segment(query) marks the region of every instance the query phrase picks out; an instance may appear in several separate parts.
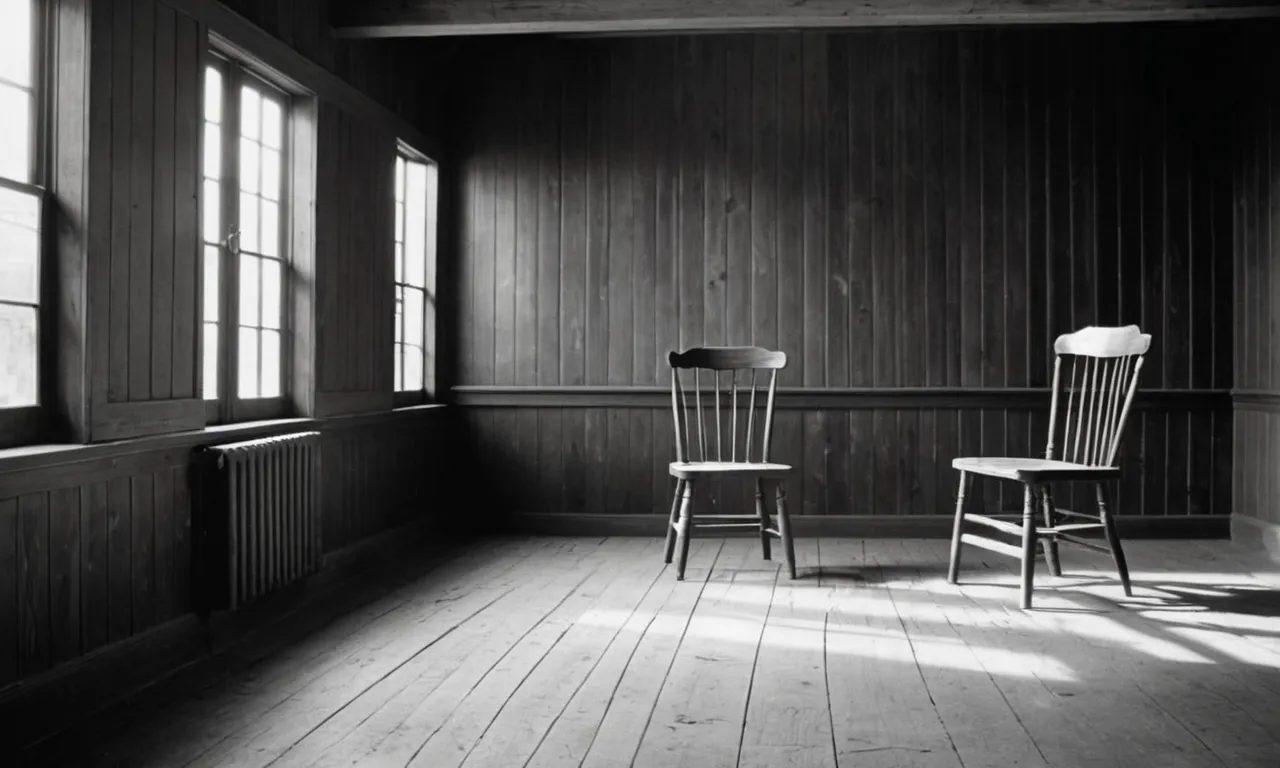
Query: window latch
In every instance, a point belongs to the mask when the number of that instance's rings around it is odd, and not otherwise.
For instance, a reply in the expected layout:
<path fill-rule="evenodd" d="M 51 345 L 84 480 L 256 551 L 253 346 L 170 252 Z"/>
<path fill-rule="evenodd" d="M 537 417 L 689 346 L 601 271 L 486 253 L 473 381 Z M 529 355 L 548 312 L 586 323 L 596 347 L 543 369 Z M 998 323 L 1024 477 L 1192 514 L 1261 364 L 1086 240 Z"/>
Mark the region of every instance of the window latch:
<path fill-rule="evenodd" d="M 241 232 L 238 228 L 227 236 L 221 244 L 224 247 L 228 249 L 232 254 L 239 254 L 239 243 Z"/>

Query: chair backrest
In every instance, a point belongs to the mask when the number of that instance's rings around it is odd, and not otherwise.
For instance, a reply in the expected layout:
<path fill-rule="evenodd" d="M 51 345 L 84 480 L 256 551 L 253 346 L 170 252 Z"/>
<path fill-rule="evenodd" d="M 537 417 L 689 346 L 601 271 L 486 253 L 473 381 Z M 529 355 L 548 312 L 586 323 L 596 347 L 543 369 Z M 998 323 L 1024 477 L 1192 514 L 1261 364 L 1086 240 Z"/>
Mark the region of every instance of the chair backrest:
<path fill-rule="evenodd" d="M 677 460 L 681 462 L 714 461 L 768 461 L 773 419 L 777 372 L 787 365 L 786 353 L 755 347 L 696 347 L 682 353 L 670 352 L 672 409 L 675 429 Z M 692 394 L 688 393 L 681 379 L 681 371 L 692 371 Z M 768 387 L 763 395 L 757 397 L 759 387 Z M 712 420 L 712 426 L 707 426 L 708 415 Z"/>
<path fill-rule="evenodd" d="M 1092 466 L 1113 466 L 1120 441 L 1136 390 L 1144 355 L 1150 347 L 1151 336 L 1131 325 L 1122 327 L 1089 327 L 1057 337 L 1054 347 L 1056 353 L 1046 458 L 1054 459 L 1055 436 L 1061 434 L 1062 460 Z M 1064 372 L 1064 357 L 1070 357 L 1070 373 Z M 1061 407 L 1064 390 L 1066 397 L 1065 409 Z"/>

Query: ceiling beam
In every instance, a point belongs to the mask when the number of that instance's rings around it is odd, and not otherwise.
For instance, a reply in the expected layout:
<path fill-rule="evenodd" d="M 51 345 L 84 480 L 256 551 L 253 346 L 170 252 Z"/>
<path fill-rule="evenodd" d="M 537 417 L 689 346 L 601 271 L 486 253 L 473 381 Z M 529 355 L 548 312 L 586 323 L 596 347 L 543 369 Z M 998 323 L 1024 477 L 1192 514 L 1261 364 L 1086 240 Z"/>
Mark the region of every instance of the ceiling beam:
<path fill-rule="evenodd" d="M 334 3 L 332 23 L 338 36 L 352 38 L 421 37 L 547 33 L 564 34 L 629 34 L 812 28 L 841 28 L 891 26 L 945 26 L 983 24 L 1045 24 L 1204 20 L 1280 17 L 1280 4 L 1272 0 L 372 0 L 348 3 Z"/>

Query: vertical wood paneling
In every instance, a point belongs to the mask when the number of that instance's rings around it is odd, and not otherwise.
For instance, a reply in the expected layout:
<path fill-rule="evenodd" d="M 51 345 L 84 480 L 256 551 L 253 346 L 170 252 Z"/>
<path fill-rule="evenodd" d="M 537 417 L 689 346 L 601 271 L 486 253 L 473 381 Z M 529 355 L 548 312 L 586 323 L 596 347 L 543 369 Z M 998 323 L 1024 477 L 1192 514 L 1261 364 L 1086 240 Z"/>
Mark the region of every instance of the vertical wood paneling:
<path fill-rule="evenodd" d="M 1280 228 L 1280 107 L 1280 91 L 1271 83 L 1242 87 L 1239 92 L 1241 112 L 1234 125 L 1231 203 L 1233 282 L 1232 280 L 1235 384 L 1238 388 L 1275 395 L 1280 392 L 1280 354 L 1275 351 L 1280 320 Z M 1280 438 L 1280 415 L 1272 403 L 1236 405 L 1229 449 L 1222 446 L 1226 426 L 1215 425 L 1214 452 L 1232 451 L 1234 512 L 1274 524 L 1280 524 L 1280 484 L 1275 481 L 1275 464 Z M 1241 59 L 1266 69 L 1275 67 L 1275 51 L 1254 45 L 1238 52 Z M 1228 279 L 1220 268 L 1215 270 L 1214 280 Z M 1214 477 L 1215 484 L 1228 482 L 1225 478 Z"/>
<path fill-rule="evenodd" d="M 131 63 L 130 146 L 129 178 L 130 224 L 128 314 L 128 389 L 130 402 L 151 400 L 152 289 L 153 239 L 153 158 L 156 103 L 154 86 L 156 53 L 155 28 L 156 0 L 132 0 L 132 32 L 134 44 Z"/>
<path fill-rule="evenodd" d="M 89 285 L 95 304 L 105 308 L 100 329 L 107 336 L 106 359 L 93 361 L 105 375 L 107 402 L 135 402 L 195 397 L 196 330 L 199 307 L 196 290 L 198 200 L 197 191 L 200 59 L 205 44 L 196 22 L 156 0 L 107 0 L 94 8 L 108 17 L 94 32 L 95 65 L 104 68 L 100 81 L 109 90 L 92 115 L 93 156 L 104 166 L 91 175 L 103 186 L 90 194 L 104 203 L 102 257 L 106 279 L 103 286 Z"/>
<path fill-rule="evenodd" d="M 0 499 L 0 573 L 14 574 L 14 578 L 0 579 L 0 627 L 10 628 L 6 631 L 0 631 L 0 685 L 6 684 L 18 678 L 17 658 L 19 614 L 18 601 L 19 582 L 16 576 L 18 572 L 18 498 Z"/>
<path fill-rule="evenodd" d="M 150 338 L 150 384 L 149 399 L 170 399 L 173 391 L 174 266 L 177 256 L 174 239 L 176 202 L 175 189 L 175 170 L 180 161 L 176 147 L 175 114 L 178 104 L 175 91 L 177 62 L 175 14 L 167 5 L 157 3 L 154 16 L 154 79 L 151 169 L 152 253 Z M 192 157 L 182 157 L 189 165 Z"/>
<path fill-rule="evenodd" d="M 778 194 L 777 286 L 778 348 L 796 351 L 797 355 L 804 350 L 804 317 L 807 311 L 822 312 L 822 296 L 807 297 L 804 292 L 804 226 L 805 214 L 804 179 L 804 95 L 802 49 L 803 38 L 799 33 L 780 36 L 778 71 L 778 148 L 777 152 Z M 798 360 L 779 373 L 779 386 L 797 386 L 803 384 L 808 361 Z M 820 366 L 824 362 L 820 359 L 813 363 Z"/>
<path fill-rule="evenodd" d="M 73 464 L 60 473 L 37 467 L 38 481 L 19 472 L 5 474 L 25 490 L 17 497 L 0 498 L 0 686 L 27 677 L 187 614 L 194 609 L 192 590 L 192 507 L 186 452 L 170 448 L 130 455 L 125 467 L 117 471 L 118 458 L 102 460 L 86 469 Z M 325 545 L 328 552 L 434 512 L 423 500 L 438 497 L 438 481 L 452 460 L 435 449 L 442 434 L 450 428 L 445 411 L 433 410 L 351 427 L 338 421 L 322 444 Z M 510 450 L 536 452 L 536 429 Z M 274 535 L 293 535 L 279 516 L 274 526 Z M 538 415 L 530 411 L 519 416 L 519 422 L 538 424 Z M 48 490 L 24 491 L 49 485 Z"/>
<path fill-rule="evenodd" d="M 110 183 L 111 232 L 110 243 L 108 399 L 112 402 L 127 402 L 130 394 L 129 356 L 130 268 L 129 262 L 132 206 L 129 179 L 132 118 L 132 49 L 133 45 L 132 0 L 112 0 L 102 8 L 112 11 L 113 23 L 110 42 L 104 41 L 111 53 L 111 120 Z"/>
<path fill-rule="evenodd" d="M 133 476 L 130 480 L 131 508 L 130 526 L 131 538 L 130 550 L 132 599 L 132 631 L 136 633 L 153 625 L 155 621 L 156 609 L 154 601 L 156 588 L 155 581 L 155 513 L 153 477 L 149 474 Z"/>
<path fill-rule="evenodd" d="M 1157 337 L 1142 383 L 1147 388 L 1226 387 L 1233 382 L 1222 351 L 1231 338 L 1223 325 L 1196 322 L 1227 311 L 1221 290 L 1195 287 L 1229 277 L 1214 253 L 1232 232 L 1212 192 L 1227 185 L 1227 146 L 1208 117 L 1226 98 L 1201 76 L 1190 48 L 1205 29 L 1083 27 L 1050 29 L 857 31 L 573 41 L 529 41 L 487 62 L 458 118 L 468 141 L 460 156 L 469 194 L 461 256 L 465 305 L 459 322 L 471 341 L 461 384 L 509 384 L 507 350 L 529 362 L 528 383 L 573 386 L 667 385 L 665 351 L 697 344 L 750 343 L 783 348 L 791 357 L 783 384 L 808 387 L 1046 387 L 1055 336 L 1087 324 L 1141 323 Z M 796 510 L 834 514 L 943 514 L 954 489 L 948 457 L 963 453 L 1041 453 L 1043 414 L 998 410 L 903 410 L 781 413 L 775 451 L 797 466 Z M 554 486 L 538 492 L 557 511 L 639 509 L 638 482 L 664 513 L 670 488 L 661 469 L 635 471 L 635 461 L 660 463 L 670 453 L 669 416 L 655 414 L 650 425 L 608 409 L 539 409 L 536 460 L 560 467 Z M 1126 509 L 1158 515 L 1227 511 L 1226 495 L 1200 476 L 1229 470 L 1229 448 L 1203 440 L 1208 411 L 1152 411 L 1136 417 L 1123 453 Z M 1003 490 L 976 487 L 975 498 L 999 504 Z M 1264 218 L 1255 202 L 1241 216 Z"/>
<path fill-rule="evenodd" d="M 17 508 L 17 558 L 16 579 L 18 587 L 17 602 L 17 669 L 19 677 L 25 677 L 45 669 L 50 664 L 49 537 L 48 492 L 37 492 L 19 496 Z"/>
<path fill-rule="evenodd" d="M 778 279 L 777 229 L 778 223 L 778 174 L 776 148 L 778 144 L 777 83 L 777 57 L 778 39 L 774 36 L 758 36 L 753 38 L 752 121 L 753 130 L 751 215 L 752 233 L 751 253 L 752 269 L 751 304 L 752 344 L 777 349 Z M 682 343 L 682 348 L 698 344 L 695 339 L 693 344 Z"/>
<path fill-rule="evenodd" d="M 77 487 L 55 489 L 49 495 L 48 513 L 50 646 L 50 662 L 56 663 L 73 658 L 81 653 L 81 575 L 80 571 L 81 537 L 80 519 L 81 489 Z"/>
<path fill-rule="evenodd" d="M 87 652 L 107 644 L 110 637 L 110 588 L 108 524 L 109 518 L 107 483 L 99 481 L 84 487 L 80 495 L 81 589 L 81 609 L 82 650 Z"/>
<path fill-rule="evenodd" d="M 172 365 L 171 394 L 174 398 L 193 398 L 197 396 L 196 363 L 198 356 L 197 331 L 199 324 L 195 312 L 199 305 L 197 267 L 200 262 L 198 222 L 199 159 L 202 106 L 201 30 L 194 20 L 179 14 L 174 18 L 174 45 L 173 88 L 174 92 L 173 145 L 174 154 L 173 167 L 172 323 L 171 334 Z M 153 366 L 163 366 L 166 362 L 164 355 L 153 355 Z"/>
<path fill-rule="evenodd" d="M 129 637 L 132 629 L 132 601 L 131 530 L 131 500 L 130 477 L 111 478 L 108 485 L 108 528 L 109 640 L 113 642 Z"/>

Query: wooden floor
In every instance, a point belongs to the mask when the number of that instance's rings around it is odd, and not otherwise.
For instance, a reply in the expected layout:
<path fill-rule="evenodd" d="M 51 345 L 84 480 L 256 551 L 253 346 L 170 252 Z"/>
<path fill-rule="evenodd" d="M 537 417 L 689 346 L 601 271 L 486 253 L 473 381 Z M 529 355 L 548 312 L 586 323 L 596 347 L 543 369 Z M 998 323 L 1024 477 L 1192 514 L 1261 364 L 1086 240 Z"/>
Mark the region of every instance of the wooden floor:
<path fill-rule="evenodd" d="M 1280 767 L 1280 572 L 1225 542 L 1130 542 L 1135 597 L 1124 598 L 1107 559 L 1073 549 L 1064 552 L 1065 578 L 1041 577 L 1035 612 L 1018 610 L 1015 563 L 969 548 L 959 588 L 945 584 L 946 541 L 809 539 L 796 542 L 801 578 L 791 582 L 747 538 L 694 540 L 687 581 L 677 583 L 656 539 L 519 538 L 480 543 L 247 669 L 237 670 L 199 691 L 113 712 L 108 736 L 55 739 L 27 755 L 32 763 L 117 766 L 539 766 L 965 766 Z"/>

